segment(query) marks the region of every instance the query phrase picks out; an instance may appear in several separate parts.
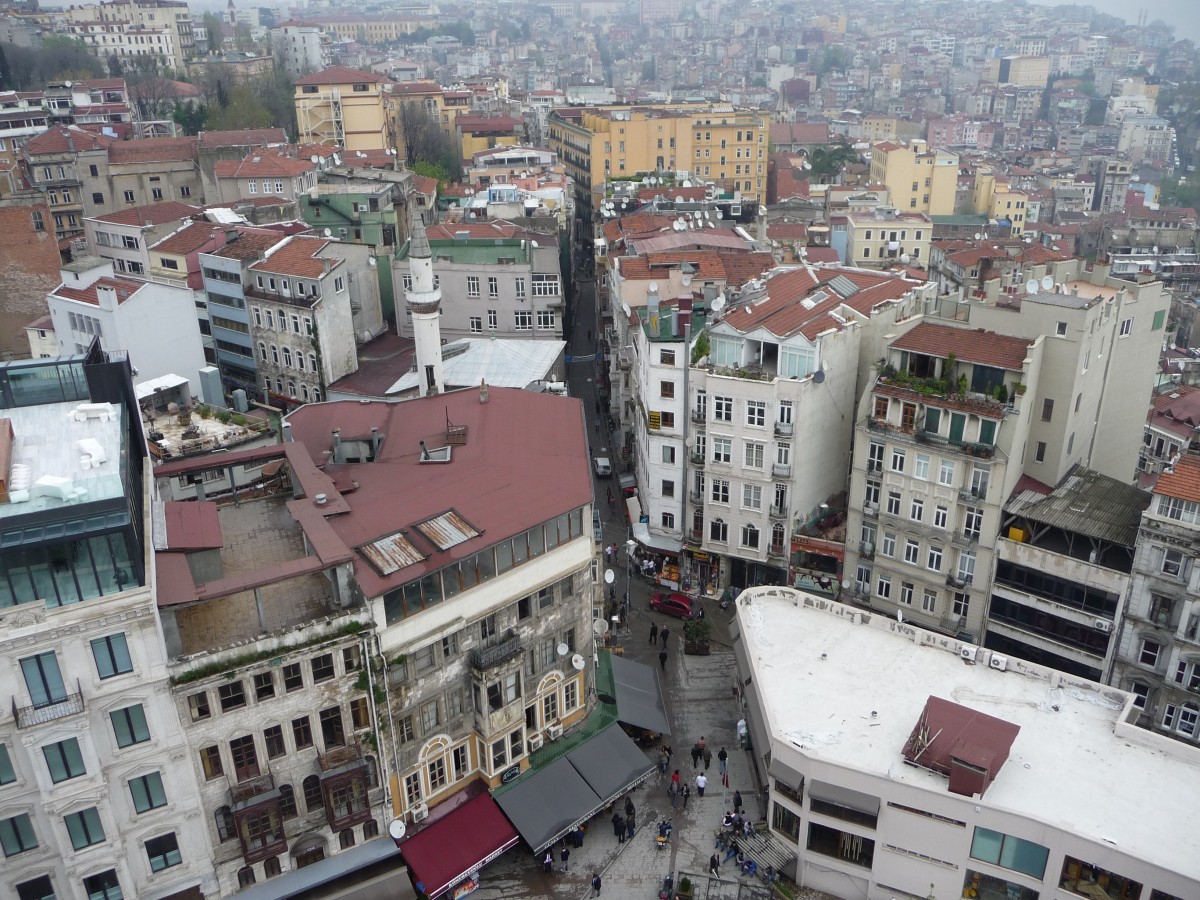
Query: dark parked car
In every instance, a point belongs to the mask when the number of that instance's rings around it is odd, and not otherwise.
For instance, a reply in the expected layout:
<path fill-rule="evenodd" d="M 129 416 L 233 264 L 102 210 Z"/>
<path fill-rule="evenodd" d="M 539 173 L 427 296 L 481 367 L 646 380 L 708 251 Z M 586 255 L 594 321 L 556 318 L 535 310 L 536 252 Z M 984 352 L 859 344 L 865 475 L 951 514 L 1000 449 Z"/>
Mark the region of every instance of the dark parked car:
<path fill-rule="evenodd" d="M 685 619 L 693 616 L 693 603 L 689 597 L 680 593 L 659 593 L 653 595 L 650 600 L 651 608 L 667 615 Z"/>

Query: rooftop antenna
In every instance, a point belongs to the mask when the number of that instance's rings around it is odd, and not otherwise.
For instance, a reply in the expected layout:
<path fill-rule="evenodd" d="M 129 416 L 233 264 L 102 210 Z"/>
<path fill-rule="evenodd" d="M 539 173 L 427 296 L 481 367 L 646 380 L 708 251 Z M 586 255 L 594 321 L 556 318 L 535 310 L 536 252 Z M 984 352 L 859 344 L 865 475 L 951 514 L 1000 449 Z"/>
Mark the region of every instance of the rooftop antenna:
<path fill-rule="evenodd" d="M 1054 285 L 1054 279 L 1052 275 L 1047 274 L 1042 278 L 1040 283 L 1043 290 L 1048 291 L 1052 289 Z"/>
<path fill-rule="evenodd" d="M 1038 281 L 1035 279 L 1031 279 L 1026 282 L 1025 287 L 1026 293 L 1033 294 L 1037 292 L 1038 288 Z"/>

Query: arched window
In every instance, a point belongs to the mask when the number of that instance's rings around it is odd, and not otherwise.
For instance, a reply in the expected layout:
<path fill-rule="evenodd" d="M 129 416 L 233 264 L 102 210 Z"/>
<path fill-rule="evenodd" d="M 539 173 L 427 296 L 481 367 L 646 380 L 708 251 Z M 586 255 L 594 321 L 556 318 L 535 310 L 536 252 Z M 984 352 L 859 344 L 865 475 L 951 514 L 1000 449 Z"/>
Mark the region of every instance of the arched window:
<path fill-rule="evenodd" d="M 280 805 L 281 813 L 284 819 L 289 819 L 297 816 L 298 812 L 294 794 L 294 790 L 290 784 L 285 783 L 279 786 L 280 798 Z"/>
<path fill-rule="evenodd" d="M 301 371 L 305 371 L 306 367 L 304 353 L 298 351 L 296 354 L 296 360 L 297 368 Z"/>
<path fill-rule="evenodd" d="M 292 367 L 292 354 L 291 349 L 285 346 L 282 350 L 283 365 L 287 367 Z"/>
<path fill-rule="evenodd" d="M 282 378 L 276 377 L 276 387 L 277 393 L 282 394 L 284 389 L 283 382 Z"/>
<path fill-rule="evenodd" d="M 312 398 L 313 402 L 320 402 L 321 398 L 319 389 L 313 387 L 312 394 Z"/>
<path fill-rule="evenodd" d="M 238 871 L 238 879 L 239 887 L 244 888 L 254 885 L 256 881 L 254 870 L 251 866 L 245 866 Z"/>
<path fill-rule="evenodd" d="M 379 832 L 378 823 L 374 820 L 370 820 L 363 824 L 363 834 L 364 840 L 369 840 L 377 837 Z"/>
<path fill-rule="evenodd" d="M 266 344 L 260 341 L 258 344 L 259 355 L 261 360 L 265 362 L 267 359 L 267 353 Z"/>
<path fill-rule="evenodd" d="M 221 806 L 215 812 L 214 816 L 219 840 L 222 842 L 232 839 L 236 836 L 236 832 L 233 818 L 230 807 L 226 806 Z"/>
<path fill-rule="evenodd" d="M 316 775 L 306 777 L 302 785 L 306 807 L 308 812 L 324 807 L 324 800 L 321 791 L 320 780 Z"/>
<path fill-rule="evenodd" d="M 278 348 L 276 345 L 272 344 L 270 347 L 271 355 L 273 363 L 277 365 L 279 364 L 280 360 Z"/>
<path fill-rule="evenodd" d="M 293 398 L 297 398 L 297 389 L 296 382 L 289 379 L 288 384 L 288 395 Z"/>
<path fill-rule="evenodd" d="M 773 548 L 780 548 L 783 546 L 785 534 L 785 526 L 781 523 L 776 523 L 772 529 L 772 544 Z"/>
<path fill-rule="evenodd" d="M 344 850 L 351 848 L 355 845 L 355 836 L 352 828 L 348 828 L 341 831 L 339 835 L 339 840 L 340 848 Z"/>
<path fill-rule="evenodd" d="M 307 384 L 300 384 L 301 399 L 306 402 L 309 400 L 309 390 Z"/>
<path fill-rule="evenodd" d="M 310 352 L 308 355 L 310 369 L 314 372 L 316 372 L 318 368 L 317 365 L 317 360 L 315 352 Z"/>
<path fill-rule="evenodd" d="M 264 862 L 264 870 L 265 876 L 269 878 L 281 874 L 281 866 L 278 857 L 273 856 L 267 858 Z"/>

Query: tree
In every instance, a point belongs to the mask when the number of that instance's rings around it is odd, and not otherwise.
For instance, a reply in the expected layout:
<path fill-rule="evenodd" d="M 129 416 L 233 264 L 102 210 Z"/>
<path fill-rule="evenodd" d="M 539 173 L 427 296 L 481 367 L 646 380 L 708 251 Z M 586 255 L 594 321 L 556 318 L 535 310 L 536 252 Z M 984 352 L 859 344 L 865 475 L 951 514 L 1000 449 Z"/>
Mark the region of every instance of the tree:
<path fill-rule="evenodd" d="M 219 52 L 223 44 L 223 23 L 213 12 L 205 12 L 203 16 L 203 23 L 207 33 L 208 48 L 210 54 L 215 54 Z"/>
<path fill-rule="evenodd" d="M 176 99 L 170 116 L 183 130 L 186 135 L 196 135 L 204 128 L 208 107 L 201 103 L 184 103 Z"/>
<path fill-rule="evenodd" d="M 259 100 L 250 83 L 235 86 L 229 91 L 227 102 L 209 108 L 205 121 L 205 129 L 214 131 L 264 128 L 272 126 L 272 116 Z"/>
<path fill-rule="evenodd" d="M 407 101 L 401 105 L 399 110 L 400 138 L 403 144 L 402 152 L 410 168 L 416 171 L 416 164 L 425 163 L 442 168 L 446 173 L 459 171 L 459 163 L 457 149 L 438 123 L 418 101 Z"/>
<path fill-rule="evenodd" d="M 836 144 L 818 147 L 809 154 L 808 159 L 810 166 L 810 176 L 820 183 L 830 183 L 838 177 L 847 164 L 861 161 L 860 158 L 852 146 L 844 142 L 840 142 Z"/>
<path fill-rule="evenodd" d="M 234 39 L 235 47 L 240 51 L 246 52 L 252 50 L 255 44 L 249 24 L 242 22 L 235 25 Z"/>
<path fill-rule="evenodd" d="M 436 179 L 440 189 L 445 185 L 455 180 L 445 168 L 428 162 L 419 162 L 411 167 L 415 174 Z"/>

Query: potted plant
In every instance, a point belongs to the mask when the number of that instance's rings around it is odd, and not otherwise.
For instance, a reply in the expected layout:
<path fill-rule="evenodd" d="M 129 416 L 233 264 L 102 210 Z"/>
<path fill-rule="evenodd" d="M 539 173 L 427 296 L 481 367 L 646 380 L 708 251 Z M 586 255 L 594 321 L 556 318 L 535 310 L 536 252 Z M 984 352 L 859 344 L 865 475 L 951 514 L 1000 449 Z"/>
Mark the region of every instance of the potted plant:
<path fill-rule="evenodd" d="M 709 655 L 710 651 L 709 640 L 711 633 L 711 623 L 705 619 L 692 619 L 685 622 L 683 626 L 684 642 L 684 653 L 691 655 Z"/>
<path fill-rule="evenodd" d="M 691 879 L 686 875 L 681 877 L 676 895 L 677 898 L 685 898 L 688 900 L 693 897 L 694 888 Z"/>

